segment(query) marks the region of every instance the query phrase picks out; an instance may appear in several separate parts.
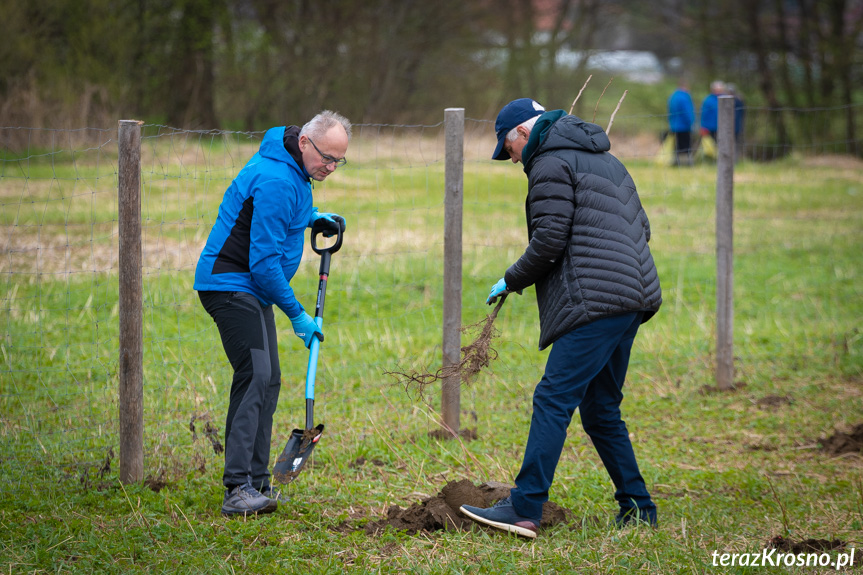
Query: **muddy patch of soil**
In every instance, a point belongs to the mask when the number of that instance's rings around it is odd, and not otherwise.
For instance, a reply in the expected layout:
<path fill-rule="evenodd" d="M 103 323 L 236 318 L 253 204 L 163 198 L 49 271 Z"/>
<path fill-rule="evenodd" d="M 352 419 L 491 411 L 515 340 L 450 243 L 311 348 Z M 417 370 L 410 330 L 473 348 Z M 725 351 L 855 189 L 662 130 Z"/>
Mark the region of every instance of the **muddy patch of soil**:
<path fill-rule="evenodd" d="M 863 422 L 854 426 L 849 433 L 838 431 L 833 435 L 819 440 L 822 450 L 832 455 L 841 455 L 849 453 L 859 453 L 863 454 Z"/>
<path fill-rule="evenodd" d="M 488 482 L 477 486 L 467 479 L 447 483 L 436 496 L 427 498 L 404 509 L 394 505 L 388 509 L 386 517 L 366 524 L 364 530 L 367 535 L 377 535 L 388 527 L 398 530 L 404 530 L 411 534 L 451 529 L 466 530 L 482 527 L 459 512 L 460 505 L 470 505 L 480 507 L 489 507 L 498 500 L 508 496 L 512 485 L 496 482 Z M 574 517 L 573 512 L 550 501 L 543 506 L 543 519 L 539 528 L 570 522 Z"/>
<path fill-rule="evenodd" d="M 169 485 L 167 481 L 166 482 L 165 473 L 163 469 L 158 475 L 154 476 L 151 475 L 145 478 L 143 482 L 144 485 L 153 491 L 157 493 Z"/>
<path fill-rule="evenodd" d="M 754 401 L 754 404 L 761 409 L 775 409 L 785 405 L 790 405 L 792 402 L 792 398 L 786 395 L 782 396 L 778 395 L 767 395 Z"/>
<path fill-rule="evenodd" d="M 828 540 L 824 539 L 815 539 L 811 538 L 796 542 L 780 535 L 776 535 L 767 542 L 767 548 L 774 548 L 780 551 L 796 554 L 805 553 L 814 553 L 835 550 L 841 550 L 845 548 L 845 542 L 839 539 Z"/>

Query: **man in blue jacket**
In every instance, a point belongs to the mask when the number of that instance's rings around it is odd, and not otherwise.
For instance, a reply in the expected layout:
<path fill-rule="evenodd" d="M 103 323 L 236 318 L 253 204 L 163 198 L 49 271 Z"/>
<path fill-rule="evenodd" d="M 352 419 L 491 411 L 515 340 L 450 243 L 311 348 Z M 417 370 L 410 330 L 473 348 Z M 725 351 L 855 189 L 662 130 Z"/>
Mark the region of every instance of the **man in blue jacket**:
<path fill-rule="evenodd" d="M 669 129 L 675 138 L 675 157 L 672 165 L 692 165 L 690 152 L 691 144 L 691 132 L 695 117 L 694 105 L 686 83 L 681 81 L 669 99 L 668 104 L 668 113 Z"/>
<path fill-rule="evenodd" d="M 505 276 L 494 285 L 486 302 L 492 304 L 499 296 L 535 285 L 540 319 L 540 350 L 552 345 L 544 374 L 533 394 L 533 413 L 522 466 L 509 497 L 486 509 L 463 505 L 460 510 L 474 520 L 527 537 L 535 537 L 573 414 L 578 408 L 582 422 L 615 486 L 619 512 L 614 520 L 621 526 L 637 520 L 656 525 L 656 509 L 640 473 L 626 426 L 621 418 L 622 391 L 631 350 L 638 328 L 658 311 L 662 301 L 659 279 L 649 247 L 650 227 L 632 179 L 623 164 L 609 153 L 610 142 L 602 128 L 559 110 L 549 112 L 528 97 L 505 105 L 495 121 L 498 143 L 492 158 L 522 163 L 528 179 L 526 210 L 529 244 L 522 256 L 506 270 Z"/>
<path fill-rule="evenodd" d="M 745 103 L 740 92 L 734 84 L 729 83 L 726 86 L 727 93 L 734 97 L 734 124 L 735 146 L 735 160 L 745 153 L 744 146 L 744 137 Z"/>
<path fill-rule="evenodd" d="M 225 463 L 223 480 L 226 490 L 222 506 L 223 515 L 243 515 L 272 512 L 277 508 L 278 498 L 270 484 L 269 460 L 272 423 L 280 389 L 280 367 L 273 305 L 277 306 L 290 318 L 295 334 L 309 347 L 314 336 L 323 341 L 323 332 L 297 300 L 289 283 L 299 267 L 304 245 L 304 230 L 321 217 L 334 233 L 336 225 L 344 228 L 344 219 L 335 214 L 321 213 L 313 206 L 312 180 L 322 181 L 346 162 L 345 157 L 351 135 L 351 124 L 346 118 L 332 111 L 322 111 L 301 128 L 295 126 L 271 128 L 264 136 L 259 150 L 239 173 L 225 193 L 214 225 L 197 264 L 194 287 L 203 305 L 218 327 L 224 349 L 234 371 L 225 429 Z"/>
<path fill-rule="evenodd" d="M 702 137 L 709 135 L 715 143 L 718 126 L 718 96 L 726 93 L 726 88 L 724 82 L 718 80 L 711 82 L 710 89 L 710 94 L 703 100 L 700 113 L 701 133 Z"/>

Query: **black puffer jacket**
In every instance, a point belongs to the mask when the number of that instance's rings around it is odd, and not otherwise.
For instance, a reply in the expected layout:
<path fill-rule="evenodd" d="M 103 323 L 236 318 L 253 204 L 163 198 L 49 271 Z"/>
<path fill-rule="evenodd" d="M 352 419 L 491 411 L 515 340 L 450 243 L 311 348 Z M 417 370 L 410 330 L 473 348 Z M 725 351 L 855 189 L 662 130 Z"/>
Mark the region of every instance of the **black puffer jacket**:
<path fill-rule="evenodd" d="M 559 110 L 543 114 L 538 120 L 522 153 L 522 158 L 529 181 L 526 209 L 529 244 L 525 252 L 505 273 L 507 287 L 513 291 L 536 284 L 541 329 L 539 347 L 543 349 L 565 334 L 580 326 L 605 317 L 636 311 L 645 311 L 643 322 L 652 317 L 661 305 L 661 291 L 657 271 L 648 246 L 650 227 L 632 179 L 623 164 L 608 152 L 611 144 L 602 128 Z"/>

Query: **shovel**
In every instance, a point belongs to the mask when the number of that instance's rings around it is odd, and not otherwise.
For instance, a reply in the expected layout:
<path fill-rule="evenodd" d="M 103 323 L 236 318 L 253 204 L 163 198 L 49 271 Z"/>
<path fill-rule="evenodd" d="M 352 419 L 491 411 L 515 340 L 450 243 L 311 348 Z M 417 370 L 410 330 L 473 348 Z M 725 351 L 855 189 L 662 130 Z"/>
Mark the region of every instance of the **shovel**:
<path fill-rule="evenodd" d="M 290 483 L 298 476 L 319 440 L 324 429 L 324 424 L 314 425 L 314 390 L 320 341 L 317 337 L 313 337 L 311 342 L 305 389 L 305 404 L 306 410 L 305 429 L 294 429 L 283 451 L 276 461 L 272 474 L 275 480 L 282 484 Z M 322 219 L 316 222 L 311 231 L 311 243 L 313 251 L 321 256 L 320 276 L 315 314 L 315 323 L 322 328 L 325 296 L 330 266 L 331 255 L 341 248 L 344 221 L 342 220 L 335 225 Z M 317 234 L 322 234 L 326 237 L 337 235 L 335 243 L 329 247 L 317 247 Z"/>

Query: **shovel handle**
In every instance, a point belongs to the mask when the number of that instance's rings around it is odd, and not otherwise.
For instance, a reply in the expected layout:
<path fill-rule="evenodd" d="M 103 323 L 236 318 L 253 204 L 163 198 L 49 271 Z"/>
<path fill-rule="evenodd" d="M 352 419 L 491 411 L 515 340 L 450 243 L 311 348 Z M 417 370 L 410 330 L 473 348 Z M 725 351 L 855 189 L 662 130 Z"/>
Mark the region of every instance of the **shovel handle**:
<path fill-rule="evenodd" d="M 310 237 L 311 241 L 311 245 L 314 252 L 320 255 L 336 253 L 341 248 L 343 237 L 343 229 L 344 225 L 343 220 L 336 224 L 337 231 L 334 235 L 332 227 L 327 226 L 319 219 L 312 225 Z M 317 244 L 317 235 L 323 235 L 326 237 L 338 236 L 335 242 L 332 246 L 326 247 L 319 247 Z"/>

